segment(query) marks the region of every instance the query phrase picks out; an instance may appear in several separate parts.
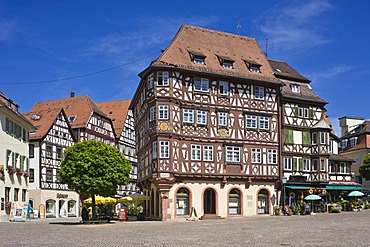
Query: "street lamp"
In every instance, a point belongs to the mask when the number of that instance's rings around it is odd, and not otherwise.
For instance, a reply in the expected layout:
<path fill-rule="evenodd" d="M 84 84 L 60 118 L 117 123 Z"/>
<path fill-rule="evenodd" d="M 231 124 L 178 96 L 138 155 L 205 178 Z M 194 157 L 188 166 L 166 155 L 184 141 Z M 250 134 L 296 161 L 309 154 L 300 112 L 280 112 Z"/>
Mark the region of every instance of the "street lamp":
<path fill-rule="evenodd" d="M 287 177 L 283 176 L 281 179 L 281 180 L 283 187 L 283 212 L 285 212 L 285 185 L 287 182 Z"/>

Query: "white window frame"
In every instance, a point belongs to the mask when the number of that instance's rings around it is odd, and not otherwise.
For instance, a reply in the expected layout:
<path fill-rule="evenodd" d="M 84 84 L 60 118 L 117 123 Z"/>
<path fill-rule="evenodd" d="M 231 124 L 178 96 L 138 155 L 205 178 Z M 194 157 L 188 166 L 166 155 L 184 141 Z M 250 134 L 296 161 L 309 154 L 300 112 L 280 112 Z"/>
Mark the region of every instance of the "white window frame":
<path fill-rule="evenodd" d="M 158 119 L 161 120 L 168 120 L 169 118 L 169 106 L 167 105 L 159 105 L 158 108 Z"/>
<path fill-rule="evenodd" d="M 335 173 L 335 163 L 331 161 L 330 163 L 329 161 L 329 171 L 327 172 L 331 173 Z"/>
<path fill-rule="evenodd" d="M 300 93 L 300 85 L 294 84 L 292 84 L 291 87 L 292 92 L 295 93 Z"/>
<path fill-rule="evenodd" d="M 152 159 L 157 159 L 158 150 L 157 146 L 157 142 L 152 142 Z"/>
<path fill-rule="evenodd" d="M 326 164 L 324 163 L 326 163 L 324 159 L 320 159 L 320 171 L 325 171 L 326 169 Z"/>
<path fill-rule="evenodd" d="M 195 55 L 193 60 L 194 64 L 205 64 L 205 57 L 199 56 L 197 56 Z"/>
<path fill-rule="evenodd" d="M 254 115 L 246 115 L 246 128 L 253 129 L 257 129 L 257 127 L 258 117 Z"/>
<path fill-rule="evenodd" d="M 270 125 L 269 122 L 270 122 L 270 118 L 265 116 L 259 116 L 259 129 L 264 130 L 269 130 Z"/>
<path fill-rule="evenodd" d="M 309 118 L 309 109 L 308 108 L 304 108 L 304 118 Z"/>
<path fill-rule="evenodd" d="M 339 164 L 340 168 L 339 170 L 341 171 L 338 171 L 342 174 L 343 174 L 347 173 L 346 169 L 347 167 L 345 162 L 340 162 L 340 166 Z"/>
<path fill-rule="evenodd" d="M 198 144 L 191 144 L 191 160 L 194 161 L 201 161 L 202 153 L 202 146 Z"/>
<path fill-rule="evenodd" d="M 268 156 L 268 164 L 277 164 L 277 149 L 269 149 L 267 150 Z"/>
<path fill-rule="evenodd" d="M 239 163 L 241 159 L 241 148 L 236 146 L 226 146 L 225 149 L 226 153 L 225 154 L 225 158 L 226 162 L 230 162 Z"/>
<path fill-rule="evenodd" d="M 253 90 L 254 98 L 255 99 L 260 100 L 264 100 L 265 93 L 264 91 L 264 87 L 258 86 L 254 86 Z"/>
<path fill-rule="evenodd" d="M 313 145 L 317 145 L 317 132 L 313 132 L 311 138 L 312 136 L 312 143 Z"/>
<path fill-rule="evenodd" d="M 298 107 L 298 117 L 299 117 L 303 118 L 304 114 L 303 113 L 303 108 L 302 107 Z"/>
<path fill-rule="evenodd" d="M 193 124 L 194 122 L 194 110 L 192 109 L 183 109 L 183 121 L 184 123 L 188 123 Z"/>
<path fill-rule="evenodd" d="M 160 151 L 159 158 L 163 158 L 165 159 L 170 157 L 170 142 L 168 141 L 159 141 L 159 147 Z"/>
<path fill-rule="evenodd" d="M 201 78 L 195 77 L 194 80 L 194 91 L 203 92 L 209 92 L 209 80 L 205 78 Z"/>
<path fill-rule="evenodd" d="M 326 144 L 326 132 L 319 132 L 320 134 L 320 144 Z"/>
<path fill-rule="evenodd" d="M 229 94 L 229 83 L 225 81 L 219 81 L 219 94 L 221 95 L 228 96 Z"/>
<path fill-rule="evenodd" d="M 252 148 L 251 151 L 251 163 L 255 164 L 259 164 L 262 163 L 261 148 Z"/>
<path fill-rule="evenodd" d="M 303 159 L 303 171 L 310 171 L 310 159 Z"/>
<path fill-rule="evenodd" d="M 349 146 L 351 147 L 355 147 L 353 146 L 357 145 L 357 143 L 358 137 L 351 137 L 349 140 Z"/>
<path fill-rule="evenodd" d="M 157 86 L 169 86 L 169 72 L 165 71 L 161 71 L 157 72 Z"/>
<path fill-rule="evenodd" d="M 285 157 L 284 160 L 284 170 L 290 170 L 291 172 L 292 168 L 293 160 L 291 157 Z"/>
<path fill-rule="evenodd" d="M 233 62 L 227 60 L 223 60 L 222 64 L 223 68 L 229 69 L 233 69 Z"/>
<path fill-rule="evenodd" d="M 154 121 L 156 118 L 156 106 L 152 106 L 151 108 L 150 106 L 150 114 L 149 121 Z"/>
<path fill-rule="evenodd" d="M 196 113 L 196 123 L 200 125 L 207 125 L 207 111 L 201 110 L 197 110 Z"/>
<path fill-rule="evenodd" d="M 204 145 L 203 148 L 203 161 L 213 161 L 214 158 L 213 157 L 214 155 L 213 146 L 208 145 Z"/>
<path fill-rule="evenodd" d="M 227 127 L 228 116 L 227 112 L 218 112 L 218 125 L 223 127 Z"/>

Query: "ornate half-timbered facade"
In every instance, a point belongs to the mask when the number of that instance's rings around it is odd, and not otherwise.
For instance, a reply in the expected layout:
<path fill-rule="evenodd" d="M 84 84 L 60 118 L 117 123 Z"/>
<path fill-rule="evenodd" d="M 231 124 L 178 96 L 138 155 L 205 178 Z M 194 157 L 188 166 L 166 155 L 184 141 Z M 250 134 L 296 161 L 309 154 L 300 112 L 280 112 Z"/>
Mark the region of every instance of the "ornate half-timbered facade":
<path fill-rule="evenodd" d="M 29 182 L 30 202 L 34 209 L 39 209 L 40 205 L 45 208 L 45 215 L 40 217 L 52 218 L 59 217 L 73 217 L 78 216 L 79 208 L 79 195 L 75 192 L 68 189 L 67 185 L 60 182 L 59 172 L 65 149 L 73 145 L 76 141 L 66 115 L 62 108 L 51 109 L 39 111 L 32 111 L 24 115 L 30 122 L 37 126 L 36 130 L 30 133 L 30 142 L 29 146 L 30 160 Z"/>
<path fill-rule="evenodd" d="M 139 188 L 137 186 L 137 160 L 135 146 L 135 141 L 134 120 L 132 110 L 129 109 L 129 107 L 131 100 L 121 100 L 117 101 L 96 103 L 99 107 L 112 121 L 116 135 L 116 147 L 124 154 L 125 158 L 129 160 L 132 165 L 132 168 L 130 174 L 130 180 L 129 184 L 125 185 L 120 185 L 117 191 L 117 195 L 125 196 L 133 193 L 138 192 Z"/>
<path fill-rule="evenodd" d="M 327 102 L 320 98 L 312 89 L 309 85 L 311 81 L 304 77 L 286 63 L 282 61 L 269 60 L 275 76 L 283 83 L 280 102 L 281 130 L 282 135 L 281 142 L 281 154 L 282 172 L 281 176 L 288 179 L 286 186 L 288 193 L 286 195 L 285 202 L 292 202 L 308 192 L 318 194 L 322 192 L 327 193 L 327 189 L 335 188 L 334 184 L 351 181 L 350 166 L 351 162 L 348 158 L 338 155 L 338 139 L 333 132 L 327 116 L 325 106 Z M 346 169 L 340 169 L 344 165 Z"/>
<path fill-rule="evenodd" d="M 19 111 L 19 106 L 6 96 L 0 90 L 0 174 L 0 221 L 9 221 L 10 207 L 10 202 L 28 202 L 29 196 L 28 187 L 29 157 L 28 152 L 29 132 L 35 128 Z"/>
<path fill-rule="evenodd" d="M 141 81 L 130 107 L 134 112 L 138 165 L 138 183 L 144 194 L 151 196 L 151 201 L 146 203 L 145 212 L 151 219 L 166 219 L 187 216 L 191 209 L 196 211 L 198 216 L 213 217 L 241 216 L 272 213 L 271 207 L 275 202 L 275 186 L 279 179 L 279 164 L 278 97 L 280 82 L 273 76 L 269 64 L 255 39 L 191 26 L 183 25 L 170 45 L 149 67 L 140 74 Z"/>

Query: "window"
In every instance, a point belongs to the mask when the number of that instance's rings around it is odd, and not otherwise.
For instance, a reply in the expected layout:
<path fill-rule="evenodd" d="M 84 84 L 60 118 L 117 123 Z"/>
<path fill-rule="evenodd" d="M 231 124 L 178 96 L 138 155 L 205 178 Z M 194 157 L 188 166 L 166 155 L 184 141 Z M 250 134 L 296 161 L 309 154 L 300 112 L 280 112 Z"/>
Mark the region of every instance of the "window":
<path fill-rule="evenodd" d="M 236 189 L 232 189 L 229 194 L 229 214 L 232 215 L 236 215 L 241 214 L 241 204 L 240 195 L 240 191 Z"/>
<path fill-rule="evenodd" d="M 300 86 L 296 84 L 292 84 L 291 87 L 292 92 L 295 93 L 300 93 Z"/>
<path fill-rule="evenodd" d="M 332 162 L 330 162 L 329 165 L 329 173 L 335 173 L 335 164 Z"/>
<path fill-rule="evenodd" d="M 192 109 L 183 109 L 183 122 L 186 123 L 194 123 L 194 110 Z"/>
<path fill-rule="evenodd" d="M 32 158 L 34 157 L 34 145 L 33 144 L 29 144 L 29 157 Z"/>
<path fill-rule="evenodd" d="M 52 182 L 53 180 L 53 170 L 51 169 L 46 169 L 46 181 L 48 182 Z"/>
<path fill-rule="evenodd" d="M 52 146 L 46 146 L 46 157 L 51 158 L 52 156 Z"/>
<path fill-rule="evenodd" d="M 232 69 L 233 69 L 233 61 L 227 60 L 223 60 L 222 64 L 223 68 Z"/>
<path fill-rule="evenodd" d="M 157 72 L 157 86 L 168 86 L 169 84 L 169 73 L 167 72 Z"/>
<path fill-rule="evenodd" d="M 213 161 L 213 146 L 204 145 L 206 146 L 203 147 L 203 160 L 206 161 Z"/>
<path fill-rule="evenodd" d="M 18 188 L 14 188 L 14 201 L 18 201 L 19 191 L 19 189 Z"/>
<path fill-rule="evenodd" d="M 292 170 L 292 158 L 284 158 L 284 170 Z"/>
<path fill-rule="evenodd" d="M 303 159 L 303 171 L 310 171 L 310 159 Z"/>
<path fill-rule="evenodd" d="M 56 182 L 59 183 L 60 181 L 60 172 L 57 168 L 56 173 Z"/>
<path fill-rule="evenodd" d="M 247 128 L 256 129 L 257 127 L 257 116 L 251 115 L 246 115 L 246 126 Z"/>
<path fill-rule="evenodd" d="M 25 202 L 26 201 L 26 197 L 27 191 L 26 189 L 22 189 L 22 201 Z"/>
<path fill-rule="evenodd" d="M 145 102 L 145 90 L 143 90 L 140 97 L 140 105 L 143 105 Z"/>
<path fill-rule="evenodd" d="M 34 182 L 34 169 L 30 168 L 29 171 L 29 182 L 32 183 Z"/>
<path fill-rule="evenodd" d="M 312 134 L 312 144 L 316 145 L 317 143 L 317 133 L 315 132 L 313 133 Z"/>
<path fill-rule="evenodd" d="M 219 127 L 220 126 L 226 127 L 227 125 L 227 113 L 225 112 L 219 112 L 218 114 L 219 120 L 218 118 L 219 122 L 218 120 Z"/>
<path fill-rule="evenodd" d="M 194 64 L 205 64 L 205 58 L 204 56 L 194 55 L 194 59 L 193 60 Z"/>
<path fill-rule="evenodd" d="M 326 144 L 326 133 L 324 132 L 320 132 L 320 144 Z"/>
<path fill-rule="evenodd" d="M 169 141 L 161 141 L 159 142 L 160 148 L 160 158 L 169 158 Z"/>
<path fill-rule="evenodd" d="M 309 118 L 309 109 L 308 108 L 304 108 L 304 118 Z"/>
<path fill-rule="evenodd" d="M 252 163 L 261 163 L 261 149 L 259 148 L 253 148 L 251 149 L 252 157 L 251 155 L 252 159 Z"/>
<path fill-rule="evenodd" d="M 229 95 L 229 89 L 228 82 L 222 81 L 220 81 L 219 84 L 219 94 L 222 95 Z"/>
<path fill-rule="evenodd" d="M 245 62 L 247 66 L 250 71 L 256 73 L 260 73 L 260 69 L 261 65 L 253 61 L 245 61 Z"/>
<path fill-rule="evenodd" d="M 343 149 L 347 147 L 347 143 L 348 141 L 349 140 L 345 139 L 341 141 L 341 148 Z"/>
<path fill-rule="evenodd" d="M 269 130 L 269 117 L 260 116 L 259 119 L 259 129 L 264 130 Z"/>
<path fill-rule="evenodd" d="M 313 160 L 312 163 L 312 171 L 314 172 L 318 171 L 318 160 Z"/>
<path fill-rule="evenodd" d="M 196 113 L 197 113 L 196 116 L 196 123 L 202 125 L 207 125 L 207 112 L 203 110 L 197 110 Z"/>
<path fill-rule="evenodd" d="M 268 149 L 268 164 L 277 164 L 277 150 L 275 149 Z"/>
<path fill-rule="evenodd" d="M 204 78 L 194 78 L 194 91 L 208 92 L 209 90 L 209 80 Z"/>
<path fill-rule="evenodd" d="M 177 191 L 176 198 L 176 215 L 188 215 L 189 213 L 189 191 L 185 188 L 181 188 Z"/>
<path fill-rule="evenodd" d="M 157 142 L 153 142 L 152 145 L 152 159 L 157 159 L 157 150 L 158 152 L 157 147 Z"/>
<path fill-rule="evenodd" d="M 264 88 L 259 86 L 254 86 L 254 98 L 259 100 L 263 100 L 264 98 Z"/>
<path fill-rule="evenodd" d="M 341 174 L 346 173 L 346 164 L 344 162 L 340 162 L 340 173 L 343 173 Z"/>
<path fill-rule="evenodd" d="M 320 171 L 325 171 L 326 170 L 325 167 L 325 160 L 320 160 Z"/>
<path fill-rule="evenodd" d="M 154 86 L 154 81 L 153 74 L 150 74 L 148 77 L 147 83 L 148 89 L 148 90 L 153 88 Z"/>
<path fill-rule="evenodd" d="M 191 160 L 198 161 L 202 160 L 201 159 L 201 145 L 191 144 Z"/>
<path fill-rule="evenodd" d="M 169 106 L 167 105 L 160 105 L 158 106 L 159 108 L 159 114 L 158 119 L 161 120 L 168 120 L 169 116 Z"/>
<path fill-rule="evenodd" d="M 226 162 L 240 162 L 241 150 L 241 148 L 240 147 L 230 146 L 226 146 Z"/>
<path fill-rule="evenodd" d="M 154 121 L 156 116 L 155 117 L 156 113 L 156 108 L 157 107 L 153 106 L 151 107 L 150 108 L 150 114 L 149 119 L 150 121 Z"/>
<path fill-rule="evenodd" d="M 75 121 L 76 120 L 76 116 L 70 116 L 69 118 L 69 122 L 71 122 L 71 123 Z"/>
<path fill-rule="evenodd" d="M 58 148 L 56 149 L 57 155 L 57 159 L 59 159 L 59 160 L 63 158 L 63 152 L 62 148 Z"/>
<path fill-rule="evenodd" d="M 350 147 L 355 147 L 353 146 L 357 145 L 357 143 L 358 137 L 351 137 L 349 140 Z"/>

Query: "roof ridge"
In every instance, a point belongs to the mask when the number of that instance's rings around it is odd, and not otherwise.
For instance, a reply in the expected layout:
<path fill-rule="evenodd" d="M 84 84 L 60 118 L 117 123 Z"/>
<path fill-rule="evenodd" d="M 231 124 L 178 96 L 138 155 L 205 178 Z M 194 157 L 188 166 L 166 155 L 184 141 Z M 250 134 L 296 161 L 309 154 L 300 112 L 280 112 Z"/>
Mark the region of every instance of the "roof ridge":
<path fill-rule="evenodd" d="M 255 38 L 243 35 L 230 33 L 231 32 L 221 31 L 215 30 L 207 28 L 196 26 L 185 24 L 183 24 L 180 29 L 184 26 L 184 27 L 193 28 L 206 31 L 213 33 L 218 33 L 226 35 L 231 35 L 237 37 L 251 39 L 257 40 Z"/>

